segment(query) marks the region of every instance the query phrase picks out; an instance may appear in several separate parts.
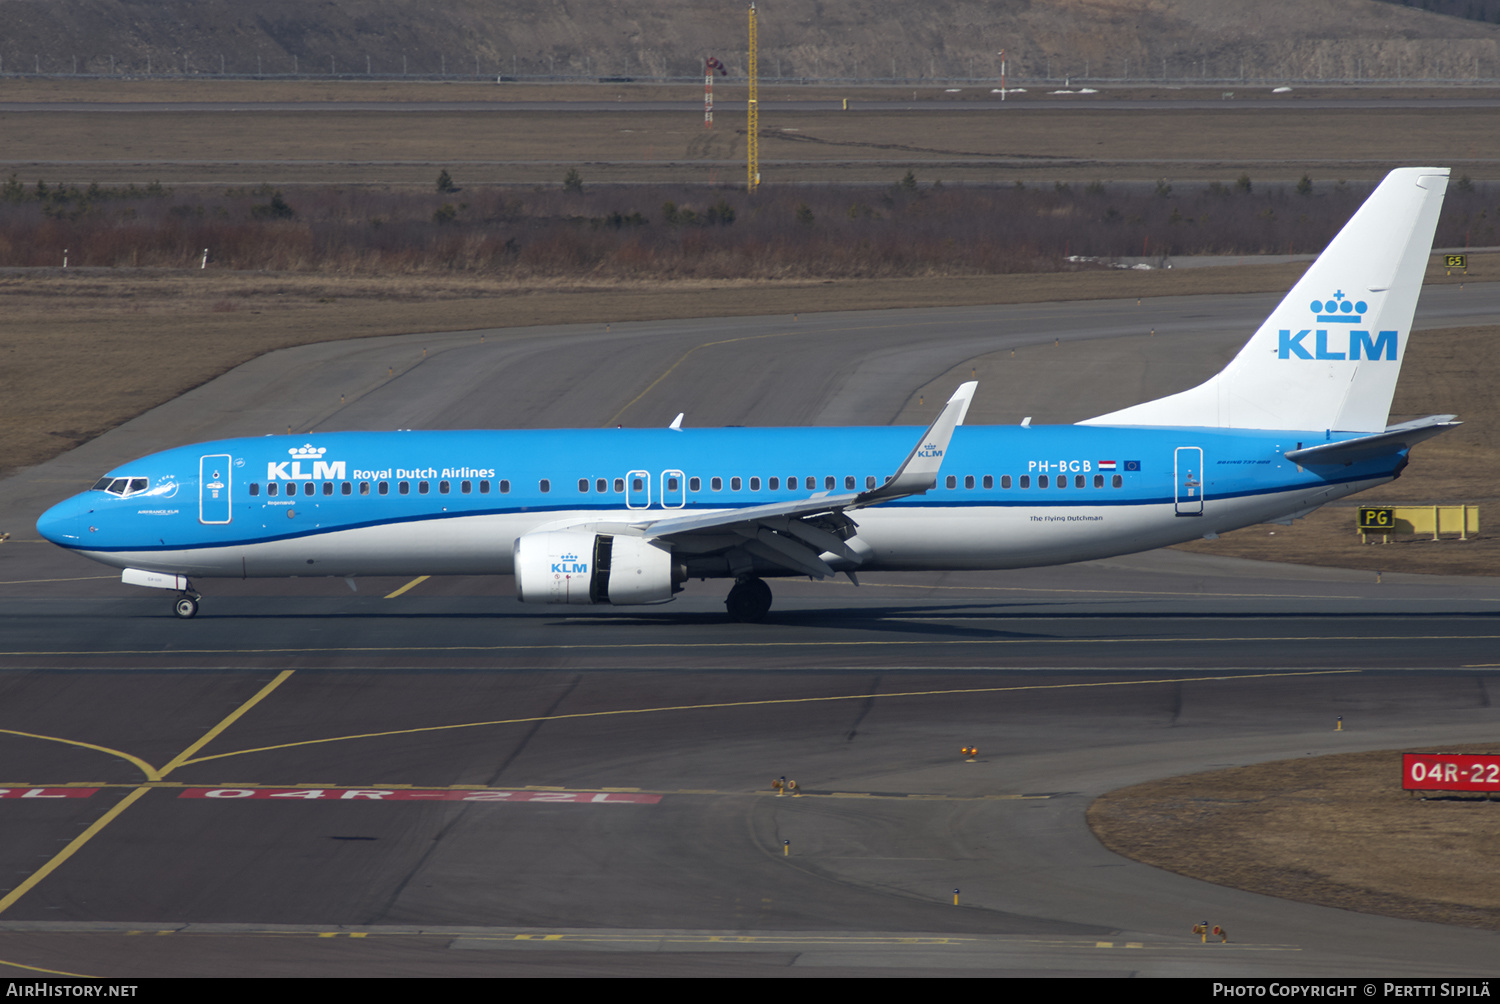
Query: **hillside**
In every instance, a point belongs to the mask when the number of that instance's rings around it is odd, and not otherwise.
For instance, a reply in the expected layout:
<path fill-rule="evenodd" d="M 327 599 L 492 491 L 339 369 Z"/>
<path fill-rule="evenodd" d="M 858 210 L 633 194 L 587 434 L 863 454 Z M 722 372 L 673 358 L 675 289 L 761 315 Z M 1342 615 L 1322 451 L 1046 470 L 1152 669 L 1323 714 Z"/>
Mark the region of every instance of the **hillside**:
<path fill-rule="evenodd" d="M 1236 6 L 1217 0 L 940 0 L 898 6 L 870 0 L 764 0 L 760 5 L 760 68 L 762 79 L 809 77 L 916 80 L 996 76 L 999 48 L 1006 48 L 1013 76 L 1157 79 L 1500 79 L 1500 26 L 1377 0 L 1268 0 Z M 596 0 L 456 0 L 433 6 L 393 0 L 0 0 L 0 73 L 127 73 L 362 75 L 693 76 L 705 55 L 717 55 L 735 75 L 745 71 L 746 5 L 728 0 Z M 1477 17 L 1500 16 L 1490 0 L 1468 4 Z"/>

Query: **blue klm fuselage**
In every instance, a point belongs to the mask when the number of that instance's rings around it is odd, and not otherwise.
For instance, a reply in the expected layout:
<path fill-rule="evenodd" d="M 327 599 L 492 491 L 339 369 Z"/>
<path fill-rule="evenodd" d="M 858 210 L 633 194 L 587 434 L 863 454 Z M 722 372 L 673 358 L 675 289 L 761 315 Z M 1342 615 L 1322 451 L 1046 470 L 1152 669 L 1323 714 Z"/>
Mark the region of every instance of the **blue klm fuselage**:
<path fill-rule="evenodd" d="M 615 524 L 754 506 L 821 493 L 873 489 L 895 469 L 920 428 L 874 427 L 388 432 L 352 432 L 217 441 L 162 452 L 113 470 L 96 487 L 49 510 L 38 524 L 47 538 L 108 564 L 205 576 L 509 573 L 515 539 L 548 525 Z M 932 490 L 851 512 L 870 551 L 859 569 L 1015 567 L 1099 557 L 1177 542 L 1298 512 L 1395 477 L 1405 462 L 1405 450 L 1345 465 L 1300 468 L 1283 453 L 1350 435 L 1192 428 L 967 426 L 956 429 Z M 689 557 L 688 577 L 730 575 L 721 560 Z"/>

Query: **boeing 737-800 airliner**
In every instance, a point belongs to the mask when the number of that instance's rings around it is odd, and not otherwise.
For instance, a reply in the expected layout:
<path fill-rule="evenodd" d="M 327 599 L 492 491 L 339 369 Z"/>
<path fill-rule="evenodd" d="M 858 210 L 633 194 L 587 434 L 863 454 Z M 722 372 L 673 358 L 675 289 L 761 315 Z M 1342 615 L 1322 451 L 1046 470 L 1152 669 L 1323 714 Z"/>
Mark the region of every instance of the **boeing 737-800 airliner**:
<path fill-rule="evenodd" d="M 1407 168 L 1390 173 L 1223 372 L 1195 388 L 1069 426 L 963 427 L 975 384 L 962 384 L 930 427 L 653 429 L 351 432 L 227 440 L 173 449 L 124 465 L 42 515 L 37 528 L 48 540 L 123 571 L 124 583 L 175 590 L 177 615 L 193 617 L 201 598 L 191 582 L 216 577 L 509 574 L 525 603 L 626 605 L 668 602 L 690 578 L 731 578 L 727 609 L 738 620 L 759 620 L 772 605 L 767 577 L 930 569 L 995 569 L 1069 562 L 1133 552 L 1297 515 L 1399 476 L 1412 445 L 1455 425 L 1448 414 L 1387 427 L 1388 415 L 1448 178 L 1447 169 Z"/>

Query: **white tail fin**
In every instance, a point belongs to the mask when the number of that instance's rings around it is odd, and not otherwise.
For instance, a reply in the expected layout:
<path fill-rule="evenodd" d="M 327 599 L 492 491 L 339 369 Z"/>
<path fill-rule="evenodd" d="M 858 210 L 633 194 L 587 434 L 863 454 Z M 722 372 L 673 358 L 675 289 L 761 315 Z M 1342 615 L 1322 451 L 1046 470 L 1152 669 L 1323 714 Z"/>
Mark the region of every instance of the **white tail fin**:
<path fill-rule="evenodd" d="M 1384 430 L 1448 179 L 1447 168 L 1407 168 L 1392 170 L 1226 368 L 1199 387 L 1078 423 L 1091 425 L 1174 426 L 1374 432 Z"/>

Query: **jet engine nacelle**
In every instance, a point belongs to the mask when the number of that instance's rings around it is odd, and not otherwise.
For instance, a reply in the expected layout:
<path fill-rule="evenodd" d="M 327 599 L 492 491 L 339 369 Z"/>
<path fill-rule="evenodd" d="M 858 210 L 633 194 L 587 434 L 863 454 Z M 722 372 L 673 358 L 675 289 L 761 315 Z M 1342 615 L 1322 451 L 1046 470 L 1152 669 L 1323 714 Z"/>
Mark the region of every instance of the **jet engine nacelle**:
<path fill-rule="evenodd" d="M 668 602 L 674 595 L 674 567 L 670 551 L 642 538 L 566 530 L 537 532 L 521 535 L 514 546 L 514 571 L 518 595 L 523 602 L 558 604 L 650 604 Z"/>

